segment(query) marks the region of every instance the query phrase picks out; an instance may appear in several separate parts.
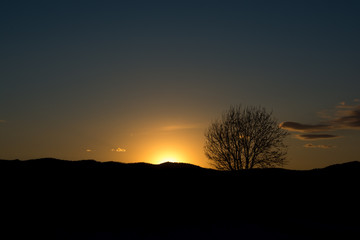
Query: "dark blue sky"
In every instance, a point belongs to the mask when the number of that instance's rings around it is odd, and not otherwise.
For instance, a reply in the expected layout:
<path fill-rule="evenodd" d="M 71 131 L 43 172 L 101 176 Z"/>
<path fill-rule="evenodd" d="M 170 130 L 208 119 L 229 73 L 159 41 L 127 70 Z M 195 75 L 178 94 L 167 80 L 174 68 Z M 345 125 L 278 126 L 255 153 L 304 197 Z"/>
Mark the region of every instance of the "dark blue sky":
<path fill-rule="evenodd" d="M 182 160 L 206 166 L 206 160 L 202 153 L 203 133 L 207 125 L 232 104 L 261 105 L 273 111 L 278 120 L 315 124 L 325 120 L 318 112 L 332 111 L 335 119 L 339 103 L 345 101 L 347 105 L 357 107 L 360 87 L 360 46 L 360 2 L 354 1 L 181 1 L 2 1 L 0 11 L 0 121 L 0 158 L 26 158 L 50 156 L 71 159 L 94 158 L 101 160 L 136 161 L 152 161 L 164 151 Z M 289 137 L 289 168 L 310 168 L 341 161 L 356 160 L 354 141 L 358 143 L 360 138 L 359 133 L 352 129 L 341 133 L 343 137 L 319 143 L 312 142 L 313 146 L 337 146 L 330 149 L 304 147 L 305 141 Z M 110 151 L 117 148 L 126 149 L 126 152 Z"/>

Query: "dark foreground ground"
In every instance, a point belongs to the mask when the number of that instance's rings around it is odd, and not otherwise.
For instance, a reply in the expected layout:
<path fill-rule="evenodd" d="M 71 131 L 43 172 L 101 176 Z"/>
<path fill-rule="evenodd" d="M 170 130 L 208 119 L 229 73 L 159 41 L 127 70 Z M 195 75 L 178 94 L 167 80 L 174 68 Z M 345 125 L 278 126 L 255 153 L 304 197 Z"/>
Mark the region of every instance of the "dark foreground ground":
<path fill-rule="evenodd" d="M 1 218 L 0 235 L 7 235 L 6 239 L 42 238 L 53 239 L 216 239 L 360 239 L 360 199 L 359 194 L 360 172 L 360 162 L 354 162 L 308 171 L 298 171 L 279 169 L 269 169 L 245 171 L 237 174 L 206 169 L 187 164 L 168 163 L 159 165 L 143 164 L 100 163 L 91 160 L 74 162 L 51 159 L 40 159 L 25 161 L 0 161 L 1 199 Z"/>

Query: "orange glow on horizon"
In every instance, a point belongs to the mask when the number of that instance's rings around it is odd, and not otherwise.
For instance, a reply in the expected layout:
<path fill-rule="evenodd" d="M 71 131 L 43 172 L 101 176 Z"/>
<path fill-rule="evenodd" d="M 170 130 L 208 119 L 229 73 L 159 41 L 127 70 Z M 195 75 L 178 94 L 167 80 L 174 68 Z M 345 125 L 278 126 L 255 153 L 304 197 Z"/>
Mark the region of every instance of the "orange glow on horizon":
<path fill-rule="evenodd" d="M 169 122 L 171 123 L 152 123 L 142 129 L 137 130 L 138 132 L 128 130 L 132 133 L 122 138 L 115 136 L 109 135 L 105 153 L 98 151 L 92 153 L 94 158 L 130 163 L 139 162 L 144 162 L 154 164 L 160 164 L 166 162 L 182 162 L 197 165 L 204 167 L 208 167 L 206 158 L 203 152 L 203 128 L 177 127 L 173 127 L 182 125 L 180 124 Z M 163 127 L 161 126 L 171 126 L 171 127 Z M 106 153 L 106 157 L 102 156 Z"/>
<path fill-rule="evenodd" d="M 179 154 L 173 151 L 167 151 L 169 152 L 164 152 L 156 154 L 151 161 L 151 163 L 156 164 L 160 164 L 166 162 L 184 162 L 184 161 L 183 157 Z"/>

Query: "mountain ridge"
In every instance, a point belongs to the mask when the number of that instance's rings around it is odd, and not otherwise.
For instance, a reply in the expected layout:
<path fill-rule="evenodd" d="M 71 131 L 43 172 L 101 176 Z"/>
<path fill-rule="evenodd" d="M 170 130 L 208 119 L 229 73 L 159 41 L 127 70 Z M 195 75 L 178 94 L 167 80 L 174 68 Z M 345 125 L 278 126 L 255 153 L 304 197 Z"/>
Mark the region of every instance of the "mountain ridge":
<path fill-rule="evenodd" d="M 183 162 L 165 162 L 158 164 L 154 164 L 146 162 L 138 162 L 128 163 L 112 161 L 98 161 L 93 159 L 75 160 L 67 160 L 55 158 L 40 158 L 36 159 L 21 160 L 17 159 L 12 160 L 0 159 L 0 164 L 8 163 L 9 164 L 15 163 L 34 164 L 38 165 L 40 164 L 44 164 L 48 165 L 53 164 L 63 164 L 85 166 L 88 165 L 98 166 L 105 165 L 109 165 L 121 167 L 136 167 L 154 169 L 191 169 L 206 170 L 224 172 L 228 172 L 209 168 L 202 167 L 194 164 Z M 317 171 L 321 170 L 352 169 L 360 169 L 360 161 L 351 161 L 347 162 L 339 163 L 329 165 L 322 168 L 316 168 L 303 170 L 280 168 L 256 168 L 243 171 L 261 171 L 265 170 L 272 171 L 286 171 L 295 172 L 297 171 L 302 172 Z"/>

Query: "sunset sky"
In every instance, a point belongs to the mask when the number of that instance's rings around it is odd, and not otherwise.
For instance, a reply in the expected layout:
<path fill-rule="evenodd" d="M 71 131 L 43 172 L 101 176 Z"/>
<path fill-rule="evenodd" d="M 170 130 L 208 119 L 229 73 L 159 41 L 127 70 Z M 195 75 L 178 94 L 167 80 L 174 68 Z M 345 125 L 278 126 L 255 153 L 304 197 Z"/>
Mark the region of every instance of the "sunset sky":
<path fill-rule="evenodd" d="M 268 109 L 291 134 L 285 142 L 289 145 L 286 169 L 309 169 L 360 159 L 360 1 L 287 1 L 216 1 L 210 0 L 150 1 L 75 1 L 1 1 L 0 13 L 0 159 L 24 159 L 51 157 L 71 160 L 94 159 L 101 161 L 141 162 L 159 163 L 165 161 L 180 161 L 210 167 L 203 152 L 204 132 L 211 122 L 219 117 L 231 105 L 260 105 Z"/>

